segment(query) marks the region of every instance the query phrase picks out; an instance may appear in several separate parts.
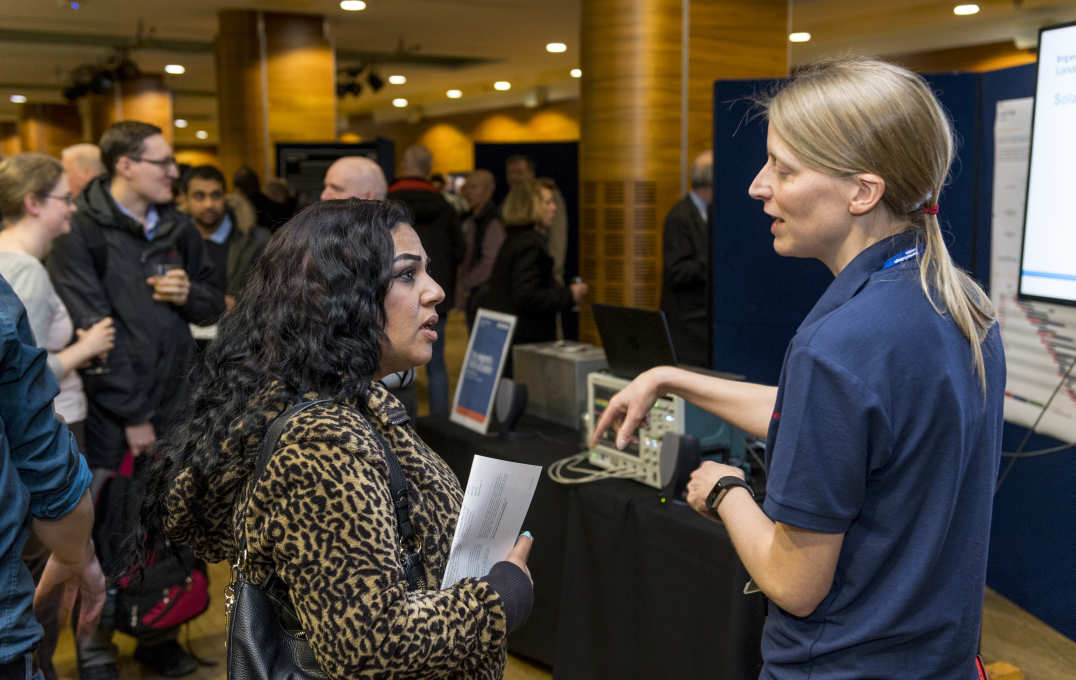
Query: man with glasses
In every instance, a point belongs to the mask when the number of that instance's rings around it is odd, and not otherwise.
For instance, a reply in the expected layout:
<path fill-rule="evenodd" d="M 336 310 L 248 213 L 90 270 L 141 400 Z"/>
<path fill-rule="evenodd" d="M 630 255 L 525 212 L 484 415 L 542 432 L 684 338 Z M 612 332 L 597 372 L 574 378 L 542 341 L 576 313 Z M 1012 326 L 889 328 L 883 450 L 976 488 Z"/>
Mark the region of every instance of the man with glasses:
<path fill-rule="evenodd" d="M 214 272 L 200 235 L 189 217 L 174 208 L 172 184 L 179 174 L 171 148 L 157 126 L 135 121 L 121 121 L 108 128 L 99 143 L 106 174 L 92 179 L 77 200 L 78 211 L 71 218 L 71 232 L 57 239 L 47 265 L 54 284 L 79 329 L 95 318 L 110 316 L 116 325 L 115 345 L 102 368 L 82 375 L 90 405 L 86 425 L 86 457 L 92 469 L 118 470 L 127 450 L 136 457 L 152 449 L 173 417 L 183 409 L 187 394 L 187 380 L 196 348 L 188 324 L 211 325 L 224 309 L 224 293 L 213 286 Z M 174 677 L 195 671 L 197 662 L 176 643 L 176 628 L 140 640 L 134 656 L 162 675 Z M 77 645 L 81 679 L 118 678 L 115 647 L 111 643 L 111 631 L 105 619 L 94 638 Z"/>

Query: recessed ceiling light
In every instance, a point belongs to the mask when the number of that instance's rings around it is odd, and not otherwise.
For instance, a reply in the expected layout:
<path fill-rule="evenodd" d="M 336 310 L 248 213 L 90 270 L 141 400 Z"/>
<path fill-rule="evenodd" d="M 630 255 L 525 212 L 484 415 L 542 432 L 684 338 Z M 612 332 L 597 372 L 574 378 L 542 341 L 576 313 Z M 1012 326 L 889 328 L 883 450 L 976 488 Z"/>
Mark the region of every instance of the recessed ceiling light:
<path fill-rule="evenodd" d="M 180 128 L 186 128 L 188 125 L 188 121 L 185 119 L 176 119 L 174 122 L 175 127 Z"/>
<path fill-rule="evenodd" d="M 582 69 L 578 68 L 574 68 L 569 71 L 572 78 L 581 78 L 582 74 Z"/>
<path fill-rule="evenodd" d="M 953 11 L 955 15 L 964 16 L 977 14 L 980 10 L 980 6 L 977 4 L 962 4 L 954 7 Z"/>
<path fill-rule="evenodd" d="M 183 65 L 175 64 L 167 64 L 164 69 L 166 73 L 175 75 L 179 75 L 185 73 L 185 68 Z"/>
<path fill-rule="evenodd" d="M 195 134 L 196 137 L 203 140 L 208 138 L 208 133 L 204 130 L 198 130 Z"/>
<path fill-rule="evenodd" d="M 392 100 L 392 105 L 397 108 L 404 108 L 408 106 L 408 100 L 405 98 L 396 98 Z"/>
<path fill-rule="evenodd" d="M 10 101 L 13 103 L 23 103 L 27 102 L 27 96 L 20 94 L 14 94 L 10 96 Z"/>
<path fill-rule="evenodd" d="M 395 85 L 402 85 L 406 83 L 408 79 L 403 75 L 397 74 L 395 75 L 391 75 L 387 78 L 389 83 Z"/>
<path fill-rule="evenodd" d="M 362 0 L 341 0 L 339 7 L 346 11 L 363 11 L 366 7 L 366 3 Z"/>
<path fill-rule="evenodd" d="M 462 91 L 458 89 L 450 89 L 446 91 L 446 96 L 451 99 L 458 99 L 462 97 Z"/>
<path fill-rule="evenodd" d="M 794 32 L 789 35 L 789 42 L 799 43 L 808 42 L 812 37 L 809 32 Z"/>
<path fill-rule="evenodd" d="M 552 53 L 562 53 L 566 52 L 567 48 L 566 44 L 558 42 L 551 42 L 546 45 L 546 51 Z"/>
<path fill-rule="evenodd" d="M 496 81 L 493 86 L 495 90 L 502 91 L 506 91 L 511 89 L 511 83 L 507 81 Z"/>

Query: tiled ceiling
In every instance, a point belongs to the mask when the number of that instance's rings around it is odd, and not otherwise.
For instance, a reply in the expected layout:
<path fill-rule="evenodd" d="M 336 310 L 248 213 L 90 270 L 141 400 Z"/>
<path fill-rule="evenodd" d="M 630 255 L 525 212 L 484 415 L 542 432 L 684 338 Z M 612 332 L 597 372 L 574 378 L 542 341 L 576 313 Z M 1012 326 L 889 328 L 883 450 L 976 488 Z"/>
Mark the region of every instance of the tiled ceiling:
<path fill-rule="evenodd" d="M 568 75 L 579 63 L 580 0 L 368 0 L 364 12 L 342 12 L 336 0 L 167 1 L 79 0 L 79 10 L 70 9 L 71 0 L 0 0 L 0 119 L 16 119 L 18 107 L 7 100 L 16 91 L 34 101 L 60 102 L 72 68 L 105 60 L 119 48 L 136 46 L 128 52 L 144 72 L 163 72 L 164 65 L 178 62 L 187 68 L 183 75 L 165 77 L 175 93 L 175 114 L 193 122 L 186 130 L 177 130 L 177 141 L 192 141 L 195 128 L 215 129 L 216 106 L 213 46 L 220 9 L 243 9 L 321 14 L 327 18 L 337 50 L 338 67 L 357 66 L 375 52 L 377 72 L 384 78 L 395 72 L 407 76 L 406 85 L 387 85 L 379 92 L 338 99 L 340 120 L 357 113 L 392 114 L 391 98 L 402 97 L 428 113 L 520 102 L 539 87 L 552 98 L 576 96 L 579 83 Z M 932 0 L 791 0 L 788 29 L 813 33 L 809 43 L 790 46 L 790 61 L 795 64 L 828 54 L 851 52 L 893 54 L 1012 40 L 1032 47 L 1039 26 L 1076 19 L 1076 0 L 981 0 L 982 12 L 972 17 L 954 17 L 951 3 Z M 566 42 L 567 52 L 549 55 L 543 47 L 549 42 Z M 508 94 L 493 93 L 494 80 L 513 82 Z M 463 90 L 463 99 L 452 102 L 444 97 L 448 88 Z M 459 58 L 471 65 L 455 65 Z"/>

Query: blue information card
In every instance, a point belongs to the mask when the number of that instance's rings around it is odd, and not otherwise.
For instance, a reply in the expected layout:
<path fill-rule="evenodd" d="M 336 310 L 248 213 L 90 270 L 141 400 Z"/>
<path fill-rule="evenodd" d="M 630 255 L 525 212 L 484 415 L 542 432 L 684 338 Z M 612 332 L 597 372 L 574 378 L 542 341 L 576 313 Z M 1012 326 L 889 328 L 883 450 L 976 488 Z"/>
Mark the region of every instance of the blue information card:
<path fill-rule="evenodd" d="M 514 316 L 480 309 L 473 327 L 451 414 L 451 420 L 471 429 L 484 433 L 488 430 L 490 416 L 500 376 L 505 362 L 516 320 Z"/>

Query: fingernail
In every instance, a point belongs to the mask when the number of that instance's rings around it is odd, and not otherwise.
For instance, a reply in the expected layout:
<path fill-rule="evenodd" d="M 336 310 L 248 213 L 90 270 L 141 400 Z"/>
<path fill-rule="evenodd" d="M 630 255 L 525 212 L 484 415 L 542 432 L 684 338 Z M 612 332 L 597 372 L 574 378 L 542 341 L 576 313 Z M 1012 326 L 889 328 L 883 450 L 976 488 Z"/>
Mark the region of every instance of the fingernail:
<path fill-rule="evenodd" d="M 626 445 L 626 441 L 620 438 L 618 438 L 616 444 L 618 449 L 623 449 Z"/>
<path fill-rule="evenodd" d="M 528 538 L 534 538 L 529 530 L 526 530 L 522 532 L 521 536 L 524 536 Z"/>

